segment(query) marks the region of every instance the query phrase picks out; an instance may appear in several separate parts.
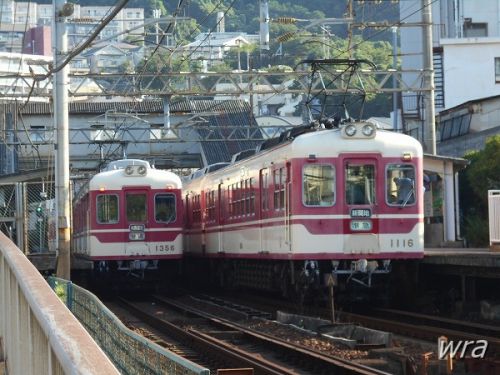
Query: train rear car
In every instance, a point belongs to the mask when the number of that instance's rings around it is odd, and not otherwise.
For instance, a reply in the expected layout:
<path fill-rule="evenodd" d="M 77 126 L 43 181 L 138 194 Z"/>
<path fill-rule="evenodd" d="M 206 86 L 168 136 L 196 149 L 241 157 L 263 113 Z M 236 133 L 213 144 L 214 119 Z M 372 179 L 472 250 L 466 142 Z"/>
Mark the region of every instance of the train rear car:
<path fill-rule="evenodd" d="M 267 289 L 296 290 L 308 285 L 323 285 L 332 279 L 371 286 L 374 274 L 389 273 L 392 261 L 399 259 L 423 258 L 423 159 L 421 144 L 412 137 L 378 129 L 369 122 L 351 122 L 334 129 L 292 131 L 269 149 L 265 143 L 254 155 L 238 161 L 236 156 L 234 162 L 212 173 L 206 173 L 187 182 L 184 191 L 187 212 L 186 251 L 189 255 L 210 260 L 211 267 L 216 270 L 216 278 L 232 285 L 252 286 Z"/>
<path fill-rule="evenodd" d="M 184 221 L 181 197 L 181 182 L 178 176 L 168 171 L 153 169 L 147 161 L 129 159 L 110 162 L 105 170 L 92 177 L 87 185 L 83 187 L 74 199 L 73 212 L 73 231 L 72 248 L 74 254 L 91 261 L 95 272 L 103 274 L 116 274 L 137 276 L 142 278 L 146 275 L 166 268 L 180 260 L 183 254 L 182 226 Z"/>

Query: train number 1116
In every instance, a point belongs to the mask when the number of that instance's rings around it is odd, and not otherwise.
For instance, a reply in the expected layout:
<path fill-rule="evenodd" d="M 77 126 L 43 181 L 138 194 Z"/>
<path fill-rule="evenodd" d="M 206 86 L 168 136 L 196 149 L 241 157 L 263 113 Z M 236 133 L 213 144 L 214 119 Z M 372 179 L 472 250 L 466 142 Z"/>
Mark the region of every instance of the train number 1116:
<path fill-rule="evenodd" d="M 412 239 L 392 239 L 391 238 L 390 243 L 391 248 L 397 247 L 397 248 L 401 247 L 406 248 L 406 247 L 410 248 L 414 246 L 414 240 Z"/>

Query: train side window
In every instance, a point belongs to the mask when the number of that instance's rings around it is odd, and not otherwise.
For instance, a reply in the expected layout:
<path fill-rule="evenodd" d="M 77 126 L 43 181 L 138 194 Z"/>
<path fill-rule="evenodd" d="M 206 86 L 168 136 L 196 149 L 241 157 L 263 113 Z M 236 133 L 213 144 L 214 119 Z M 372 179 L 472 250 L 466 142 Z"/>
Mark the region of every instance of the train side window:
<path fill-rule="evenodd" d="M 335 179 L 334 167 L 331 165 L 319 165 L 316 164 L 312 165 L 305 165 L 303 168 L 303 190 L 302 201 L 305 206 L 333 206 L 335 202 Z"/>
<path fill-rule="evenodd" d="M 415 191 L 415 169 L 413 165 L 409 164 L 388 164 L 386 171 L 386 200 L 389 205 L 403 206 L 415 204 L 416 200 Z"/>
<path fill-rule="evenodd" d="M 206 201 L 207 221 L 210 222 L 214 222 L 216 218 L 215 215 L 216 204 L 215 199 L 215 190 L 212 190 L 206 193 Z"/>
<path fill-rule="evenodd" d="M 156 194 L 155 197 L 155 218 L 156 222 L 166 223 L 170 223 L 175 222 L 176 218 L 176 199 L 174 194 Z"/>
<path fill-rule="evenodd" d="M 193 223 L 201 223 L 201 198 L 200 194 L 198 194 L 193 197 L 193 203 L 192 207 L 193 211 Z"/>
<path fill-rule="evenodd" d="M 375 203 L 375 169 L 374 165 L 352 165 L 348 164 L 346 167 L 346 180 L 345 184 L 346 198 L 346 204 L 371 204 Z"/>
<path fill-rule="evenodd" d="M 104 195 L 97 195 L 97 222 L 100 224 L 111 224 L 118 223 L 118 195 L 111 195 L 108 194 Z"/>
<path fill-rule="evenodd" d="M 284 210 L 285 206 L 285 187 L 287 176 L 286 170 L 284 167 L 273 171 L 274 189 L 273 202 L 274 206 L 274 210 Z"/>
<path fill-rule="evenodd" d="M 126 194 L 126 211 L 127 221 L 132 222 L 146 221 L 147 215 L 147 209 L 146 205 L 147 201 L 146 198 L 146 194 L 139 194 L 133 193 L 135 194 Z"/>
<path fill-rule="evenodd" d="M 261 202 L 262 210 L 265 211 L 269 210 L 269 196 L 268 198 L 269 190 L 268 192 L 269 184 L 269 178 L 268 169 L 263 169 L 261 172 L 261 197 L 262 195 Z"/>
<path fill-rule="evenodd" d="M 249 181 L 249 213 L 250 215 L 254 215 L 255 213 L 255 180 L 254 178 L 250 178 Z"/>

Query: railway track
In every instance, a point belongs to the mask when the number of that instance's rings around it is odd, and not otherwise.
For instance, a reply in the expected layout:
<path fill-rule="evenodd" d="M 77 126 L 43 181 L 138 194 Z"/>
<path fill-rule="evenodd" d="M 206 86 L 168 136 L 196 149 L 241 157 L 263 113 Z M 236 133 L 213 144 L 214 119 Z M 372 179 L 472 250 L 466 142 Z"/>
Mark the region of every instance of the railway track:
<path fill-rule="evenodd" d="M 342 358 L 335 357 L 294 344 L 249 328 L 225 317 L 221 317 L 217 310 L 202 301 L 194 299 L 188 304 L 174 300 L 156 296 L 154 305 L 121 300 L 121 305 L 152 327 L 181 343 L 178 347 L 191 355 L 190 359 L 196 362 L 196 356 L 192 353 L 203 353 L 205 357 L 216 358 L 218 363 L 226 366 L 235 367 L 253 368 L 255 374 L 381 374 L 393 374 L 393 372 L 386 372 L 373 368 Z M 241 316 L 256 313 L 248 310 L 244 312 L 230 312 L 237 321 Z M 171 310 L 173 309 L 180 313 L 172 319 Z"/>
<path fill-rule="evenodd" d="M 438 327 L 480 335 L 486 337 L 500 337 L 500 326 L 481 323 L 471 322 L 460 320 L 412 312 L 393 309 L 375 309 L 371 312 L 377 316 L 399 320 L 401 320 L 409 323 L 422 324 Z"/>
<path fill-rule="evenodd" d="M 342 321 L 360 324 L 366 327 L 382 330 L 435 343 L 440 335 L 456 340 L 488 340 L 491 351 L 500 355 L 500 326 L 471 322 L 394 309 L 369 309 L 361 313 L 355 313 L 342 311 L 337 313 L 337 317 Z M 295 313 L 301 313 L 312 316 L 317 316 L 327 319 L 331 319 L 331 311 L 326 308 L 306 306 L 301 309 L 295 304 L 285 301 L 280 301 L 280 309 Z M 270 314 L 274 314 L 272 309 L 276 309 L 276 301 L 258 296 L 244 296 L 247 304 Z M 220 297 L 221 302 L 227 300 L 227 304 L 233 304 L 238 305 L 240 299 L 233 296 Z M 213 300 L 213 297 L 206 297 Z"/>
<path fill-rule="evenodd" d="M 474 323 L 410 312 L 390 309 L 377 309 L 368 315 L 363 314 L 343 313 L 342 317 L 344 320 L 362 324 L 368 327 L 384 330 L 407 336 L 438 343 L 437 341 L 439 337 L 444 336 L 450 340 L 464 340 L 469 341 L 486 340 L 488 343 L 488 350 L 491 355 L 500 355 L 500 328 L 496 326 Z"/>
<path fill-rule="evenodd" d="M 428 350 L 414 356 L 414 361 L 422 374 L 427 373 L 425 369 L 434 366 L 439 367 L 443 365 L 437 359 L 437 339 L 443 336 L 450 340 L 458 342 L 485 340 L 489 343 L 485 358 L 471 358 L 469 348 L 468 357 L 458 362 L 466 374 L 471 373 L 485 375 L 500 374 L 500 330 L 498 326 L 481 323 L 470 322 L 411 312 L 391 309 L 371 309 L 361 313 L 341 312 L 336 314 L 340 322 L 349 322 L 361 325 L 365 327 L 394 333 L 404 340 L 409 339 L 417 339 L 427 343 Z M 280 310 L 328 319 L 332 316 L 328 309 L 308 306 L 302 308 L 286 301 L 279 301 Z M 260 296 L 245 296 L 246 303 L 255 308 L 259 308 L 269 313 L 276 308 L 276 301 Z M 237 304 L 241 302 L 241 297 L 227 296 L 221 299 Z"/>

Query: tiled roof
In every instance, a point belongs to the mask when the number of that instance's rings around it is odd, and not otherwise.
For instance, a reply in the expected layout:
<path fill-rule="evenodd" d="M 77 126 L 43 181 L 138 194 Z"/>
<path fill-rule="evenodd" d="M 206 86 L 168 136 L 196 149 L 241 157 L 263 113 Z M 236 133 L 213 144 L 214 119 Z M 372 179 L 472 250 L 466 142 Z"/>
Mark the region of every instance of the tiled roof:
<path fill-rule="evenodd" d="M 123 112 L 128 111 L 138 113 L 163 113 L 163 101 L 160 99 L 149 99 L 141 101 L 105 102 L 69 102 L 69 114 L 83 114 L 87 113 L 92 114 L 102 114 L 109 110 L 115 110 Z M 248 104 L 241 100 L 227 100 L 222 101 L 216 100 L 209 100 L 186 99 L 182 100 L 173 101 L 170 106 L 171 113 L 191 113 L 214 112 L 235 113 L 250 110 Z M 25 115 L 50 115 L 53 111 L 53 107 L 51 103 L 37 102 L 30 102 L 20 111 Z M 4 110 L 8 108 L 12 108 L 12 103 L 4 103 L 0 105 L 0 110 Z"/>
<path fill-rule="evenodd" d="M 209 137 L 210 141 L 201 141 L 201 148 L 206 160 L 209 165 L 219 162 L 229 162 L 234 154 L 244 150 L 254 148 L 263 142 L 262 134 L 247 102 L 240 100 L 210 100 L 206 99 L 196 100 L 185 99 L 173 101 L 170 105 L 171 114 L 201 114 L 207 121 L 206 125 L 215 130 L 209 132 L 204 128 L 198 130 L 203 140 Z M 163 101 L 159 99 L 136 102 L 70 102 L 69 107 L 69 114 L 102 114 L 109 110 L 115 110 L 123 112 L 129 111 L 135 113 L 163 113 Z M 21 111 L 23 115 L 51 115 L 53 109 L 50 103 L 29 102 Z M 234 132 L 234 127 L 249 128 L 256 128 L 257 132 L 252 132 L 254 139 L 246 141 L 236 140 L 228 140 L 227 137 L 241 139 L 246 136 L 246 132 Z M 8 112 L 12 109 L 13 103 L 0 104 L 0 111 Z"/>
<path fill-rule="evenodd" d="M 241 108 L 245 110 L 236 111 L 232 113 L 227 112 L 212 116 L 207 116 L 208 126 L 215 129 L 209 136 L 210 141 L 201 142 L 201 148 L 208 165 L 220 162 L 230 162 L 233 155 L 244 150 L 256 148 L 263 140 L 260 130 L 256 131 L 258 140 L 250 140 L 246 141 L 236 140 L 227 140 L 231 137 L 241 139 L 246 136 L 246 132 L 234 132 L 234 127 L 249 128 L 258 128 L 257 122 L 252 114 L 250 114 L 248 103 L 243 102 L 247 108 Z M 197 130 L 204 139 L 208 137 L 208 130 L 204 129 Z M 220 139 L 220 142 L 212 141 L 215 139 Z"/>

